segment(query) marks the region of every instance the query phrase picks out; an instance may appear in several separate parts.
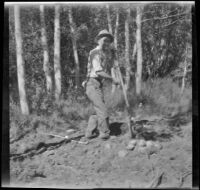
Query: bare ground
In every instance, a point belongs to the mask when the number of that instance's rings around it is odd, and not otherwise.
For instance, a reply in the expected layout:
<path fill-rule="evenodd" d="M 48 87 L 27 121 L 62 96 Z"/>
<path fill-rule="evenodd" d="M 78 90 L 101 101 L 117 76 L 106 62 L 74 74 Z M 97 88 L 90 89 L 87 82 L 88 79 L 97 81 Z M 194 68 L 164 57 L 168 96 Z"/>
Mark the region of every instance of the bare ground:
<path fill-rule="evenodd" d="M 57 137 L 51 137 L 45 134 L 50 132 L 54 134 L 59 134 L 63 136 L 67 135 L 66 131 L 70 128 L 69 124 L 54 127 L 54 130 L 48 130 L 45 125 L 39 124 L 35 130 L 29 132 L 18 140 L 14 141 L 10 144 L 10 162 L 11 186 L 31 187 L 82 188 L 104 188 L 115 187 L 119 188 L 169 187 L 192 187 L 192 123 L 181 124 L 173 126 L 168 122 L 164 121 L 160 122 L 155 122 L 150 125 L 145 125 L 146 130 L 141 134 L 141 138 L 154 141 L 159 142 L 162 147 L 160 150 L 153 153 L 146 151 L 141 152 L 136 148 L 133 150 L 126 150 L 126 146 L 129 141 L 127 133 L 126 125 L 121 125 L 120 118 L 111 118 L 111 128 L 112 136 L 109 140 L 103 141 L 97 137 L 89 141 L 89 144 L 80 144 L 74 141 L 64 140 Z M 83 120 L 74 123 L 81 135 L 84 132 L 87 122 Z M 157 182 L 153 186 L 153 181 L 159 173 L 163 174 Z M 149 120 L 155 116 L 146 118 Z M 84 138 L 76 138 L 79 140 Z"/>

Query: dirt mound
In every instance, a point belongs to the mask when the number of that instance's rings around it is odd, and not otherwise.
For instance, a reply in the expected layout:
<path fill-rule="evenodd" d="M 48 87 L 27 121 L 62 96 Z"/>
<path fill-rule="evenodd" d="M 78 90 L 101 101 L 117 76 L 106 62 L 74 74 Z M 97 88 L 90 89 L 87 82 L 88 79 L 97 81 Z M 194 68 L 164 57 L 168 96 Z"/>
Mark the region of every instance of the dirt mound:
<path fill-rule="evenodd" d="M 67 140 L 56 137 L 51 137 L 40 133 L 43 132 L 42 127 L 33 133 L 30 133 L 23 138 L 10 145 L 11 151 L 10 163 L 11 181 L 13 186 L 26 186 L 43 187 L 84 188 L 115 187 L 130 188 L 150 187 L 158 174 L 163 171 L 161 182 L 156 186 L 163 187 L 191 187 L 192 156 L 192 148 L 191 123 L 184 126 L 180 126 L 182 133 L 176 134 L 171 131 L 169 127 L 156 122 L 151 128 L 151 132 L 145 129 L 141 135 L 145 140 L 150 139 L 158 142 L 162 145 L 162 149 L 149 156 L 147 152 L 135 149 L 131 151 L 125 149 L 129 141 L 127 137 L 127 126 L 120 122 L 115 122 L 110 125 L 113 137 L 106 141 L 103 141 L 98 138 L 91 139 L 87 145 L 78 143 L 74 141 Z M 80 133 L 84 131 L 85 122 L 84 121 L 78 125 Z M 53 133 L 64 136 L 68 134 L 58 130 Z M 21 154 L 27 155 L 23 157 L 13 157 Z M 35 147 L 31 154 L 29 154 L 31 147 Z M 81 136 L 77 139 L 85 140 Z"/>

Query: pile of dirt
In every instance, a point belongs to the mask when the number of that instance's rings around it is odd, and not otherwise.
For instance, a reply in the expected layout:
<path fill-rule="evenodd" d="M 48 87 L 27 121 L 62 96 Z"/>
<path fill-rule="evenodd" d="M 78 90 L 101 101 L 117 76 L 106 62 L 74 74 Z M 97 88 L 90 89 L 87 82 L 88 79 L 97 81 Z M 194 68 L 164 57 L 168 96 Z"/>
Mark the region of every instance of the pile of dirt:
<path fill-rule="evenodd" d="M 39 128 L 34 132 L 30 133 L 20 140 L 10 144 L 11 152 L 10 162 L 11 186 L 29 186 L 40 187 L 87 188 L 102 188 L 106 187 L 139 188 L 150 187 L 160 172 L 164 173 L 160 179 L 160 183 L 155 184 L 159 187 L 191 187 L 192 183 L 191 173 L 192 169 L 192 148 L 191 123 L 184 126 L 180 126 L 182 133 L 177 134 L 172 131 L 170 127 L 156 123 L 151 126 L 151 131 L 146 130 L 141 136 L 145 140 L 151 140 L 161 143 L 162 149 L 150 155 L 146 151 L 130 150 L 125 149 L 130 140 L 127 137 L 127 131 L 126 127 L 123 123 L 119 124 L 113 123 L 112 126 L 113 137 L 106 141 L 103 141 L 98 138 L 91 139 L 87 145 L 78 143 L 74 141 L 64 140 L 60 138 L 47 136 L 41 133 L 45 131 Z M 78 125 L 79 131 L 83 132 L 87 123 L 84 121 Z M 64 136 L 68 134 L 58 130 L 53 133 Z M 30 149 L 35 146 L 35 150 L 31 150 L 32 154 L 28 154 Z M 41 150 L 46 144 L 46 149 Z M 27 155 L 25 156 L 18 156 L 21 154 Z"/>

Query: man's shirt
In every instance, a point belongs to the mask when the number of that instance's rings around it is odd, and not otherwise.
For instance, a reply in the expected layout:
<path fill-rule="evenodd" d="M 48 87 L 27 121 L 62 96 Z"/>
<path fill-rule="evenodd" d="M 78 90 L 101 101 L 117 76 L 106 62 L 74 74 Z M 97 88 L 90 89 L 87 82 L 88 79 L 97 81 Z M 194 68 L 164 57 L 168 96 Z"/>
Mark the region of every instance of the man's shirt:
<path fill-rule="evenodd" d="M 98 73 L 99 71 L 103 71 L 107 73 L 110 73 L 110 70 L 113 64 L 113 61 L 114 59 L 111 54 L 106 55 L 98 46 L 96 48 L 90 51 L 88 61 L 87 73 L 87 77 L 91 77 L 98 78 Z"/>

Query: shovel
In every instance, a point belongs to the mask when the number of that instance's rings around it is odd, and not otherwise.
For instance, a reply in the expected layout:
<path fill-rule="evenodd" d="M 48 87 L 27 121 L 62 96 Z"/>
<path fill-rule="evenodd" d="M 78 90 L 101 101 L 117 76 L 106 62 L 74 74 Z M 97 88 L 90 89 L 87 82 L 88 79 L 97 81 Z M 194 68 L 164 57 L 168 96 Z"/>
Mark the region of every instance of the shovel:
<path fill-rule="evenodd" d="M 120 85 L 121 84 L 124 97 L 126 105 L 126 109 L 128 114 L 128 120 L 129 132 L 130 138 L 133 138 L 134 136 L 133 130 L 131 124 L 131 117 L 129 113 L 129 110 L 130 106 L 128 100 L 125 86 L 123 80 L 121 72 L 119 66 L 118 59 L 115 61 L 116 67 L 120 81 Z"/>

